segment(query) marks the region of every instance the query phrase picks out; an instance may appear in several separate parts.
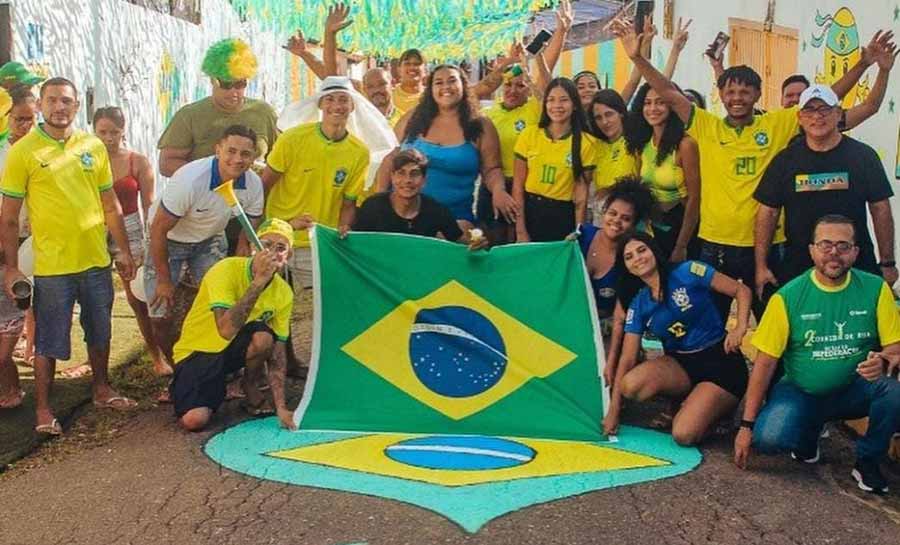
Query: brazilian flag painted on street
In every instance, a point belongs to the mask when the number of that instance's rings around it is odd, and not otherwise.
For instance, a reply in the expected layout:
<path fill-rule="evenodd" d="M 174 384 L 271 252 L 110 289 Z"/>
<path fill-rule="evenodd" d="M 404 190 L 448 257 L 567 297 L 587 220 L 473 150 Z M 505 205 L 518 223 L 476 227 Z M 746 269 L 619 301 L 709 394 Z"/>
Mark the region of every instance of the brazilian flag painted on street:
<path fill-rule="evenodd" d="M 595 441 L 603 438 L 600 424 L 605 408 L 600 372 L 603 356 L 596 315 L 583 259 L 576 242 L 514 245 L 472 252 L 462 245 L 436 239 L 394 234 L 352 232 L 343 240 L 333 230 L 317 226 L 312 237 L 315 318 L 311 367 L 304 395 L 294 417 L 302 430 L 423 433 L 524 437 Z"/>

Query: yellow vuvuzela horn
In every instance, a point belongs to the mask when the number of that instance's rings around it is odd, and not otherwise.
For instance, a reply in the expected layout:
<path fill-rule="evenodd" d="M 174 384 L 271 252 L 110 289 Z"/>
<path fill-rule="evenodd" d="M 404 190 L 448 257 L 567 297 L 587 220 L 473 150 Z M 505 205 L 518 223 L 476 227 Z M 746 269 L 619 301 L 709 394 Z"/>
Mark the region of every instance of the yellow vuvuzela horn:
<path fill-rule="evenodd" d="M 262 244 L 240 203 L 234 191 L 233 184 L 234 180 L 229 180 L 222 183 L 214 190 L 226 203 L 234 212 L 249 241 L 253 243 L 257 250 L 263 250 Z"/>

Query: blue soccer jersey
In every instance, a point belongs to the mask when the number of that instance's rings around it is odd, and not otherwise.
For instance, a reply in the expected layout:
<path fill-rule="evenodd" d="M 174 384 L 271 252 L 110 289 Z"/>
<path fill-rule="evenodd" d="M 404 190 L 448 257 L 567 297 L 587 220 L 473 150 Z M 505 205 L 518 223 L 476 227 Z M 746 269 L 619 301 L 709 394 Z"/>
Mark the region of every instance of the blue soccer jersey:
<path fill-rule="evenodd" d="M 666 352 L 693 352 L 707 348 L 724 337 L 725 331 L 721 318 L 713 302 L 711 284 L 715 269 L 700 261 L 686 261 L 674 267 L 668 275 L 664 300 L 659 302 L 653 300 L 648 287 L 644 287 L 633 299 L 626 316 L 625 332 L 641 335 L 648 330 L 660 339 Z"/>

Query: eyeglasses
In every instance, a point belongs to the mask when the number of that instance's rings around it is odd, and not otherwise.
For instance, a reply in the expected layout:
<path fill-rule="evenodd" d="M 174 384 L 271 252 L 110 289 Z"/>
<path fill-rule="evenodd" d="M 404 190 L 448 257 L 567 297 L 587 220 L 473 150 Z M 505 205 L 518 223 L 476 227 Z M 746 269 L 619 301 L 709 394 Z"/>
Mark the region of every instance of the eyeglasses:
<path fill-rule="evenodd" d="M 834 111 L 835 107 L 824 105 L 826 106 L 810 107 L 805 107 L 800 110 L 801 113 L 807 116 L 811 117 L 817 115 L 822 117 L 826 116 Z"/>
<path fill-rule="evenodd" d="M 276 243 L 272 241 L 268 240 L 262 240 L 261 242 L 264 248 L 268 250 L 271 250 L 277 253 L 282 253 L 287 252 L 290 248 L 287 244 L 281 243 Z"/>
<path fill-rule="evenodd" d="M 225 81 L 216 79 L 218 85 L 222 90 L 241 89 L 245 89 L 249 83 L 246 79 L 231 81 Z"/>
<path fill-rule="evenodd" d="M 839 241 L 821 240 L 813 244 L 821 253 L 831 253 L 835 248 L 839 254 L 844 254 L 848 252 L 856 246 L 854 243 L 847 241 Z"/>

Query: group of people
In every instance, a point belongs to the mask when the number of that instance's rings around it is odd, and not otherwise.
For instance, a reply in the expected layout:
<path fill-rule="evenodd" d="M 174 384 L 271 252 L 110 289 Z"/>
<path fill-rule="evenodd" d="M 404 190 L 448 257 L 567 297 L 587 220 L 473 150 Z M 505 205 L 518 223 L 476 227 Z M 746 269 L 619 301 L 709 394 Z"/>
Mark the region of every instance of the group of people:
<path fill-rule="evenodd" d="M 112 297 L 111 256 L 127 287 L 140 263 L 146 305 L 126 289 L 158 374 L 174 373 L 167 395 L 185 429 L 202 430 L 229 393 L 244 396 L 251 414 L 276 414 L 284 427 L 295 427 L 284 396 L 285 376 L 306 357 L 290 339 L 299 312 L 308 309 L 313 267 L 308 230 L 314 223 L 349 231 L 383 231 L 442 238 L 468 245 L 472 251 L 503 244 L 567 240 L 580 245 L 599 317 L 604 320 L 605 382 L 611 389 L 605 432 L 616 433 L 626 400 L 642 401 L 661 394 L 678 401 L 671 432 L 678 444 L 695 444 L 745 399 L 734 461 L 744 468 L 751 451 L 789 451 L 798 461 L 816 462 L 820 430 L 828 420 L 869 415 L 869 430 L 859 442 L 853 476 L 864 490 L 880 493 L 888 489 L 878 465 L 900 423 L 900 382 L 887 378 L 900 367 L 900 318 L 890 287 L 897 281 L 890 183 L 873 148 L 842 133 L 878 112 L 897 53 L 891 32 L 876 34 L 855 65 L 831 88 L 794 75 L 783 84 L 783 110 L 758 111 L 763 80 L 751 67 L 713 65 L 726 118 L 707 112 L 701 95 L 671 81 L 690 26 L 679 23 L 664 73 L 647 60 L 656 28 L 619 17 L 610 25 L 635 67 L 622 92 L 603 88 L 596 73 L 550 78 L 574 18 L 568 2 L 560 3 L 554 36 L 531 60 L 517 43 L 475 84 L 457 64 L 428 67 L 421 52 L 409 49 L 392 65 L 369 69 L 359 82 L 346 76 L 348 59 L 336 47 L 336 35 L 350 24 L 346 6 L 334 6 L 327 13 L 322 60 L 313 55 L 300 32 L 284 45 L 323 79 L 319 92 L 278 114 L 264 102 L 244 97 L 257 61 L 245 42 L 225 39 L 209 48 L 202 68 L 212 84 L 212 96 L 179 109 L 159 141 L 159 172 L 172 179 L 157 196 L 149 160 L 124 146 L 125 119 L 116 107 L 94 112 L 95 137 L 72 127 L 80 102 L 75 85 L 62 77 L 45 80 L 36 98 L 25 84 L 12 91 L 10 147 L 2 170 L 0 226 L 6 292 L 0 300 L 0 357 L 18 339 L 24 319 L 14 303 L 14 285 L 23 280 L 17 255 L 26 210 L 34 247 L 34 356 L 38 432 L 63 433 L 48 404 L 56 359 L 68 359 L 73 305 L 79 302 L 97 405 L 121 410 L 135 405 L 110 387 L 107 378 Z M 840 100 L 873 64 L 879 73 L 864 103 L 844 111 Z M 219 193 L 229 184 L 261 243 L 255 250 Z M 22 402 L 14 367 L 2 356 L 0 407 Z M 179 330 L 173 315 L 178 284 L 195 284 L 198 293 Z M 753 313 L 759 325 L 752 341 L 757 353 L 751 374 L 740 350 Z M 642 338 L 659 338 L 665 355 L 645 360 Z M 375 157 L 371 150 L 388 142 L 398 144 L 388 155 Z M 491 99 L 501 86 L 500 96 L 482 114 L 479 99 Z"/>

